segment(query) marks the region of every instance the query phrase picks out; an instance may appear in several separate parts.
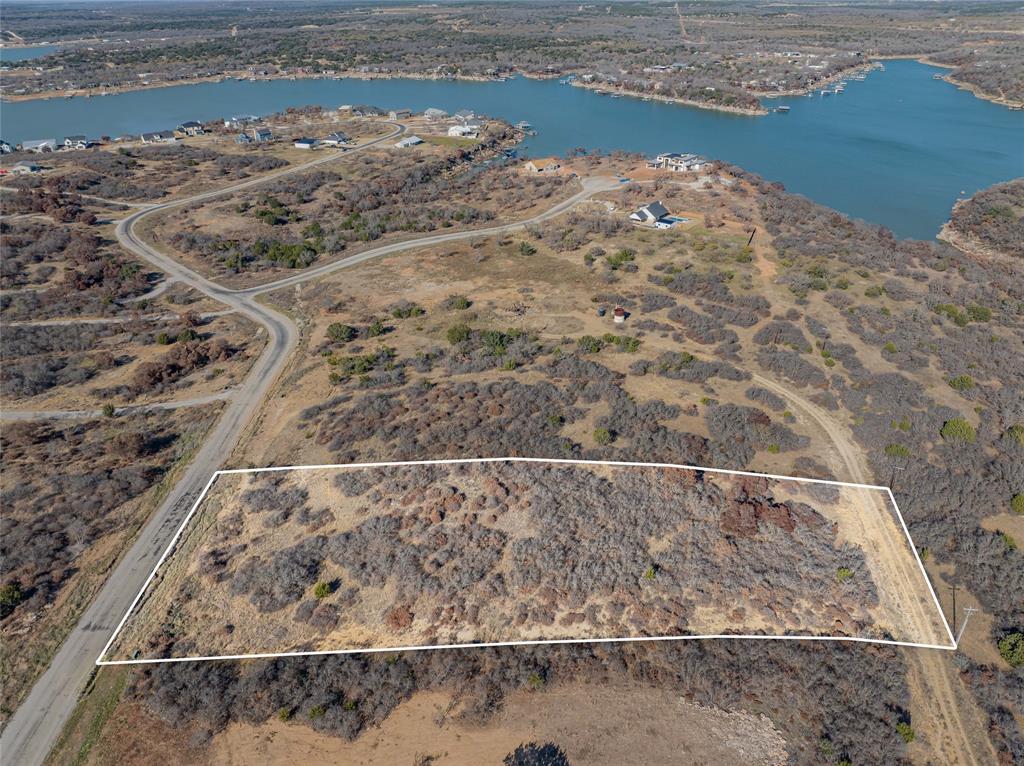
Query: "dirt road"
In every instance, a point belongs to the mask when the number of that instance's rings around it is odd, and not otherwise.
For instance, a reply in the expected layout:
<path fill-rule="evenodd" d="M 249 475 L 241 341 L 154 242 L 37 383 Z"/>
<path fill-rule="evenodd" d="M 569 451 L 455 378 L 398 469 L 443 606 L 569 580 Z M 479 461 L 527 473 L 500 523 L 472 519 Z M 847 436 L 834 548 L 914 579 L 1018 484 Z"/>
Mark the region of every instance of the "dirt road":
<path fill-rule="evenodd" d="M 908 649 L 903 651 L 908 663 L 909 679 L 914 695 L 923 707 L 913 710 L 915 728 L 926 734 L 926 745 L 931 749 L 930 762 L 959 766 L 995 763 L 998 757 L 985 735 L 985 723 L 978 710 L 965 703 L 965 692 L 957 693 L 958 682 L 947 651 L 932 649 Z M 773 380 L 754 374 L 754 381 L 786 399 L 796 413 L 802 414 L 822 429 L 834 447 L 840 473 L 839 479 L 859 483 L 871 483 L 871 473 L 861 452 L 855 447 L 852 435 L 824 409 Z M 900 565 L 908 558 L 895 550 L 907 544 L 906 538 L 881 535 L 888 548 L 881 558 L 890 565 L 883 575 L 907 595 L 904 605 L 914 625 L 926 632 L 934 617 L 935 605 L 909 595 L 918 592 L 921 574 Z M 870 510 L 872 517 L 890 513 L 887 508 L 878 507 Z"/>

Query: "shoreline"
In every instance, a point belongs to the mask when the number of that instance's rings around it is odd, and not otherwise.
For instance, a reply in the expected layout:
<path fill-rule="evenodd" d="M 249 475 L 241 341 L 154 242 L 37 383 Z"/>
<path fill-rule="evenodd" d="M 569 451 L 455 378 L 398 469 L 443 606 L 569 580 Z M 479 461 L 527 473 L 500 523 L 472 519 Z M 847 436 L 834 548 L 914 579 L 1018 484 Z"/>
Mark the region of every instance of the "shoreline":
<path fill-rule="evenodd" d="M 762 116 L 770 113 L 764 106 L 757 109 L 714 104 L 709 102 L 703 102 L 680 98 L 632 91 L 618 87 L 589 83 L 584 83 L 577 79 L 571 83 L 572 86 L 595 91 L 602 91 L 609 87 L 618 95 L 638 99 L 647 99 L 708 110 L 725 112 L 745 116 Z"/>
<path fill-rule="evenodd" d="M 249 72 L 240 71 L 202 77 L 186 78 L 179 80 L 123 85 L 104 88 L 98 86 L 64 91 L 50 91 L 28 94 L 0 95 L 0 104 L 66 98 L 87 98 L 130 93 L 163 88 L 221 82 L 226 80 L 263 81 L 320 79 L 387 80 L 398 79 L 427 81 L 502 82 L 505 78 L 461 74 L 441 75 L 421 72 L 405 73 L 386 73 L 343 70 L 332 75 L 309 73 L 265 76 L 252 78 Z M 758 108 L 722 105 L 708 102 L 629 90 L 619 86 L 581 82 L 576 72 L 576 79 L 570 85 L 596 91 L 607 90 L 622 96 L 644 99 L 745 116 L 765 116 L 772 110 L 762 105 Z M 907 60 L 948 70 L 956 69 L 955 65 L 933 61 L 927 56 L 892 56 L 870 56 L 869 61 L 837 73 L 809 87 L 788 90 L 750 93 L 760 100 L 803 96 L 859 73 L 872 71 L 876 62 Z M 956 79 L 951 73 L 943 76 L 942 80 L 979 98 L 1012 110 L 1024 110 L 1024 102 L 986 92 L 976 85 Z M 541 81 L 568 76 L 575 73 L 540 73 L 516 70 L 510 75 Z"/>

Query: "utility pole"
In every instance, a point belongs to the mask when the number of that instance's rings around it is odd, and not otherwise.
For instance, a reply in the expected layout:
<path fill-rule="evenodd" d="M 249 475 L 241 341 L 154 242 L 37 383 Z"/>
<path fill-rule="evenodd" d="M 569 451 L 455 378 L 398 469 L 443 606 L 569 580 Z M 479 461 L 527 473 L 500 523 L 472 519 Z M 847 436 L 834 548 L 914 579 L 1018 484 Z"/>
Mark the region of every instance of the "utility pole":
<path fill-rule="evenodd" d="M 747 246 L 749 247 L 751 244 L 754 237 L 756 233 L 756 226 L 752 231 L 749 238 L 748 239 Z"/>

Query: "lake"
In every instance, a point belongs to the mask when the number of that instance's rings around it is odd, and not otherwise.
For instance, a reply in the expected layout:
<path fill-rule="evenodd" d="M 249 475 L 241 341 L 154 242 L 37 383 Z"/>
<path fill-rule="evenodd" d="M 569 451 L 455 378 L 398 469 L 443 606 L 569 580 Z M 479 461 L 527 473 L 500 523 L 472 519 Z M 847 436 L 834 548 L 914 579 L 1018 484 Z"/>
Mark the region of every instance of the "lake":
<path fill-rule="evenodd" d="M 0 62 L 4 64 L 30 60 L 42 57 L 57 52 L 59 46 L 53 45 L 42 45 L 17 48 L 0 47 Z"/>
<path fill-rule="evenodd" d="M 187 119 L 205 120 L 237 114 L 268 114 L 290 106 L 360 104 L 420 110 L 433 106 L 451 112 L 464 107 L 513 122 L 528 120 L 540 134 L 529 139 L 524 150 L 532 156 L 561 155 L 573 148 L 638 151 L 650 154 L 665 151 L 693 152 L 733 163 L 852 216 L 887 226 L 899 236 L 933 239 L 958 197 L 1024 174 L 1024 111 L 1011 111 L 932 77 L 942 70 L 912 61 L 891 61 L 862 81 L 850 80 L 844 94 L 765 100 L 769 106 L 790 105 L 790 112 L 751 117 L 627 97 L 613 98 L 551 80 L 540 81 L 519 77 L 507 82 L 388 80 L 326 80 L 230 81 L 177 86 L 99 97 L 16 102 L 3 105 L 2 137 L 11 142 L 70 134 L 115 135 L 170 128 Z"/>

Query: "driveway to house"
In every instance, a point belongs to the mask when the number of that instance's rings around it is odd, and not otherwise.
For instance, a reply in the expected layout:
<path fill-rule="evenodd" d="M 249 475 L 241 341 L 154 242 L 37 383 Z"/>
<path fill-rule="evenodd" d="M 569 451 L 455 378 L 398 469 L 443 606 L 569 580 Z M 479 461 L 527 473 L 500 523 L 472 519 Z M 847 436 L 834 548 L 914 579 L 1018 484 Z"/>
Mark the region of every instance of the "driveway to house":
<path fill-rule="evenodd" d="M 342 158 L 360 149 L 391 139 L 406 129 L 398 124 L 395 131 L 344 153 L 332 153 L 317 160 L 221 189 L 150 206 L 133 212 L 119 222 L 115 234 L 123 247 L 166 273 L 168 279 L 183 282 L 261 325 L 268 334 L 268 343 L 244 380 L 233 392 L 221 417 L 192 460 L 81 617 L 0 736 L 0 749 L 5 763 L 33 766 L 43 763 L 78 703 L 79 697 L 96 668 L 95 663 L 117 625 L 125 617 L 141 588 L 205 485 L 242 438 L 247 427 L 291 357 L 299 339 L 299 331 L 288 317 L 257 301 L 257 296 L 280 288 L 300 284 L 371 259 L 431 245 L 509 232 L 542 222 L 563 213 L 597 193 L 622 187 L 618 179 L 604 177 L 583 179 L 581 192 L 522 222 L 488 228 L 421 237 L 376 248 L 257 287 L 241 290 L 229 290 L 193 271 L 147 244 L 135 232 L 136 225 L 145 217 L 156 212 L 229 194 Z"/>

